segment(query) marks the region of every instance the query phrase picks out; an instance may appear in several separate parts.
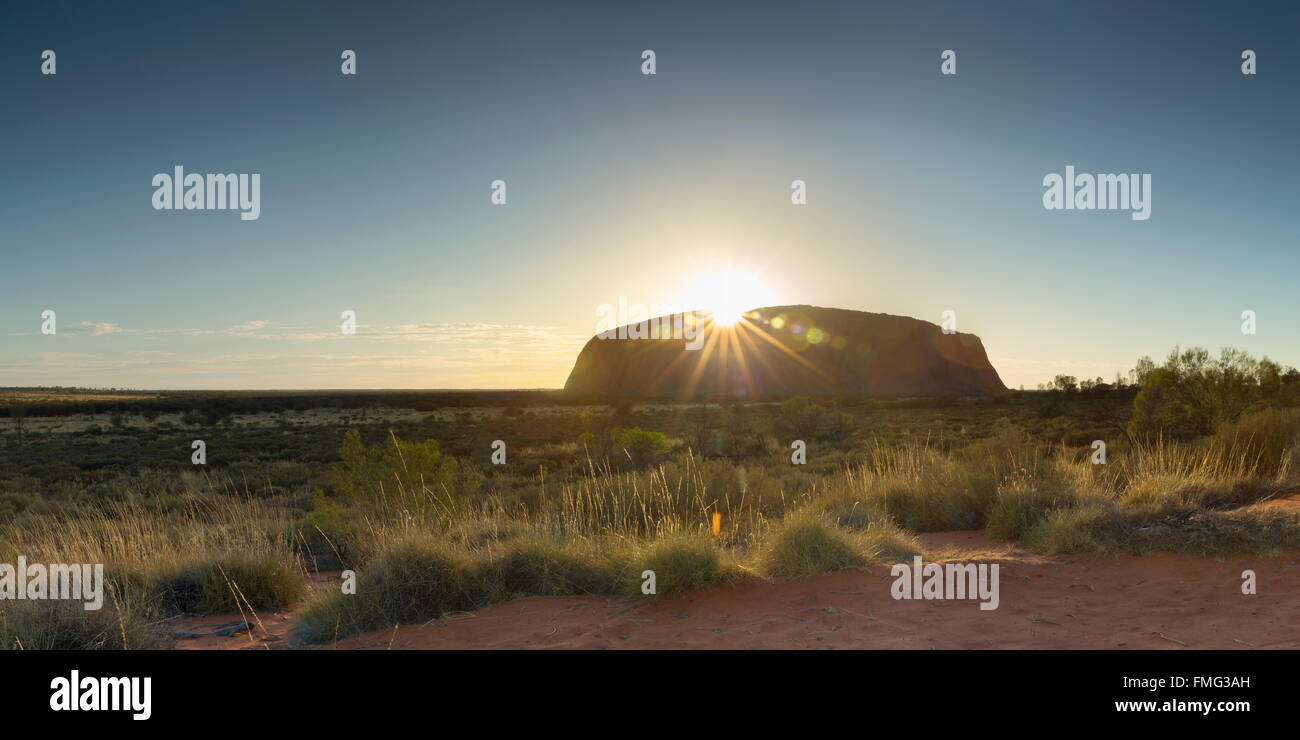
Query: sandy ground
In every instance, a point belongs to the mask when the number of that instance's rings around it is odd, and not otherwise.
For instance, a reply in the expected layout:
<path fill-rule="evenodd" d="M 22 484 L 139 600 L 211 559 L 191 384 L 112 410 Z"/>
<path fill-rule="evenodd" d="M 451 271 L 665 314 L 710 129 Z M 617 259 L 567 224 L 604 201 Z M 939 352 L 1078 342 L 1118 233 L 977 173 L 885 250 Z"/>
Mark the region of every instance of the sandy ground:
<path fill-rule="evenodd" d="M 1300 648 L 1300 552 L 1274 557 L 1236 557 L 1221 561 L 1196 556 L 1160 554 L 1147 557 L 1035 556 L 993 541 L 981 532 L 950 532 L 920 536 L 931 561 L 997 562 L 1000 566 L 1000 606 L 983 612 L 976 601 L 893 600 L 888 566 L 780 581 L 731 584 L 677 597 L 650 597 L 633 601 L 599 596 L 529 598 L 429 621 L 352 637 L 315 649 L 752 649 L 1036 649 L 1209 649 Z M 178 649 L 260 649 L 289 647 L 291 614 L 257 612 L 252 628 L 231 636 L 212 635 L 220 626 L 242 626 L 240 614 L 174 619 L 169 627 L 180 634 Z M 1250 567 L 1257 575 L 1257 594 L 1242 594 L 1242 571 Z M 320 583 L 337 582 L 322 573 Z"/>

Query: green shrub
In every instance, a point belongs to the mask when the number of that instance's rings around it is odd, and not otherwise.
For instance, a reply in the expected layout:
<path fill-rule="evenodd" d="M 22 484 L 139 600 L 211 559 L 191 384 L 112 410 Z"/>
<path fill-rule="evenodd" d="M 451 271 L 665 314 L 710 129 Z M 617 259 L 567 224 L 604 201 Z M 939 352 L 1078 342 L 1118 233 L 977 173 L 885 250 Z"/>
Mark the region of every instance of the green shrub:
<path fill-rule="evenodd" d="M 671 447 L 667 438 L 661 433 L 634 427 L 629 429 L 616 429 L 613 433 L 614 448 L 624 454 L 633 468 L 639 469 L 662 461 Z"/>
<path fill-rule="evenodd" d="M 420 442 L 403 441 L 391 432 L 383 444 L 365 447 L 357 429 L 347 431 L 339 453 L 340 461 L 333 469 L 333 488 L 340 494 L 354 498 L 381 500 L 392 506 L 401 506 L 419 510 L 436 507 L 440 501 L 443 506 L 454 505 L 472 496 L 476 492 L 468 477 L 461 477 L 459 467 L 451 456 L 441 454 L 437 441 L 430 439 Z"/>

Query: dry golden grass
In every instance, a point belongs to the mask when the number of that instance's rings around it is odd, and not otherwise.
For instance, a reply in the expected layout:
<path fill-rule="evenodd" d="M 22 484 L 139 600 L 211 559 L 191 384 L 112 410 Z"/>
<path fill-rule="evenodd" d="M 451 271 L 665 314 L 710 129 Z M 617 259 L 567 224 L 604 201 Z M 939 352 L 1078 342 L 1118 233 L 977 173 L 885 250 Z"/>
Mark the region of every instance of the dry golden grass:
<path fill-rule="evenodd" d="M 120 637 L 108 638 L 102 624 L 74 631 L 62 642 L 38 621 L 9 609 L 0 637 L 12 644 L 119 646 L 144 642 L 140 625 L 177 611 L 234 610 L 238 591 L 254 606 L 282 605 L 303 596 L 309 542 L 325 542 L 359 575 L 357 594 L 313 593 L 299 613 L 299 636 L 313 640 L 433 617 L 528 595 L 602 593 L 639 598 L 642 572 L 655 570 L 660 594 L 697 588 L 738 578 L 785 576 L 895 562 L 921 550 L 912 532 L 978 528 L 1038 552 L 1170 550 L 1216 554 L 1300 548 L 1300 517 L 1290 512 L 1241 509 L 1300 485 L 1294 460 L 1300 416 L 1245 419 L 1231 432 L 1190 445 L 1161 441 L 1115 454 L 1104 466 L 1027 440 L 1008 425 L 992 437 L 948 453 L 921 441 L 876 448 L 856 465 L 829 474 L 804 474 L 789 486 L 768 467 L 740 468 L 730 462 L 680 454 L 644 470 L 621 471 L 589 461 L 586 475 L 555 486 L 539 475 L 531 497 L 506 499 L 490 489 L 466 495 L 455 480 L 375 473 L 349 504 L 322 497 L 306 520 L 280 504 L 235 494 L 204 479 L 179 496 L 81 508 L 33 518 L 0 529 L 0 562 L 21 553 L 33 561 L 106 563 L 115 591 Z"/>
<path fill-rule="evenodd" d="M 101 613 L 88 613 L 81 619 L 89 625 L 120 622 L 121 630 L 89 629 L 71 644 L 129 646 L 128 634 L 141 634 L 141 625 L 181 613 L 234 611 L 244 605 L 258 608 L 283 607 L 297 600 L 305 591 L 305 572 L 292 544 L 296 524 L 284 511 L 247 497 L 217 495 L 208 497 L 188 496 L 176 508 L 144 503 L 112 503 L 30 518 L 0 528 L 0 562 L 14 563 L 20 554 L 30 562 L 104 564 L 106 604 Z M 77 622 L 61 602 L 10 602 L 0 605 L 0 616 L 13 634 L 0 633 L 7 647 L 58 644 L 40 624 Z"/>

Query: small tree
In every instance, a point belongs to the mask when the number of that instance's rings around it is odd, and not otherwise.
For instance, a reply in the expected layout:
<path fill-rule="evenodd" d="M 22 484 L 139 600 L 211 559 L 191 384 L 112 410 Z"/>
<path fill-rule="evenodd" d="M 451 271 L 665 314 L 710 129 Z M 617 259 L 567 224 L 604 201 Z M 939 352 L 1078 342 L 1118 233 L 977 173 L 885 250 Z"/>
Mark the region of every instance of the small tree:
<path fill-rule="evenodd" d="M 1145 382 L 1147 378 L 1156 368 L 1152 359 L 1148 356 L 1142 356 L 1137 362 L 1135 366 L 1129 373 L 1131 385 L 1140 386 Z"/>
<path fill-rule="evenodd" d="M 354 429 L 347 432 L 340 450 L 340 462 L 333 469 L 334 488 L 338 493 L 354 498 L 380 495 L 388 501 L 420 506 L 429 499 L 424 494 L 426 489 L 436 496 L 445 493 L 453 496 L 468 492 L 459 484 L 458 467 L 453 457 L 441 454 L 438 443 L 430 438 L 422 443 L 402 441 L 391 433 L 385 443 L 367 447 L 362 443 L 359 431 Z"/>
<path fill-rule="evenodd" d="M 1054 378 L 1053 385 L 1053 389 L 1067 393 L 1075 393 L 1078 389 L 1078 381 L 1075 376 L 1063 375 L 1058 375 Z"/>
<path fill-rule="evenodd" d="M 26 409 L 20 406 L 15 406 L 10 408 L 10 414 L 13 419 L 17 436 L 17 445 L 22 446 L 24 442 L 24 424 L 26 413 Z"/>

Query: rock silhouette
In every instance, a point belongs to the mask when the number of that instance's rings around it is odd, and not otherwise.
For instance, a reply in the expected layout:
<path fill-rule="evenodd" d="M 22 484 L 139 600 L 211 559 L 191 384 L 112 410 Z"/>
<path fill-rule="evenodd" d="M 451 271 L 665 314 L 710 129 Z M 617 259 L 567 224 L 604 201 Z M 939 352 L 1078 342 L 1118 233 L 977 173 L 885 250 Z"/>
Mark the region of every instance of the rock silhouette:
<path fill-rule="evenodd" d="M 690 343 L 700 348 L 692 351 L 679 331 L 674 338 L 626 338 L 651 336 L 649 325 L 660 320 L 628 325 L 589 340 L 577 358 L 564 390 L 579 396 L 686 400 L 702 398 L 779 398 L 792 396 L 863 395 L 912 396 L 946 394 L 979 394 L 1006 390 L 977 336 L 966 333 L 945 334 L 937 324 L 903 316 L 801 305 L 761 308 L 750 312 L 733 326 L 719 326 L 706 311 L 696 313 L 700 323 Z M 661 324 L 667 337 L 671 322 Z"/>

